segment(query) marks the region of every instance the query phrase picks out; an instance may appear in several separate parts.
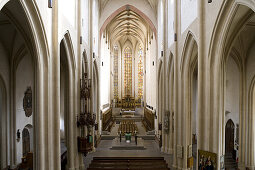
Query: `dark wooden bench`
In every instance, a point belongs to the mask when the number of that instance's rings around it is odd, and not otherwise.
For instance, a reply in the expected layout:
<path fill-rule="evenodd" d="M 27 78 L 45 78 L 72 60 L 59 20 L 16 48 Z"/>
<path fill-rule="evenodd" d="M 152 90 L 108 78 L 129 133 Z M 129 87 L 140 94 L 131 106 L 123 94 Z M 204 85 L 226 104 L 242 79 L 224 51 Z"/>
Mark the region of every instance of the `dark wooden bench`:
<path fill-rule="evenodd" d="M 158 170 L 156 169 L 163 170 L 170 170 L 165 160 L 164 161 L 164 157 L 94 157 L 88 169 L 89 170 L 109 169 L 114 169 L 114 170 L 118 169 L 122 170 L 125 169 L 140 170 L 144 169 L 149 170 Z"/>

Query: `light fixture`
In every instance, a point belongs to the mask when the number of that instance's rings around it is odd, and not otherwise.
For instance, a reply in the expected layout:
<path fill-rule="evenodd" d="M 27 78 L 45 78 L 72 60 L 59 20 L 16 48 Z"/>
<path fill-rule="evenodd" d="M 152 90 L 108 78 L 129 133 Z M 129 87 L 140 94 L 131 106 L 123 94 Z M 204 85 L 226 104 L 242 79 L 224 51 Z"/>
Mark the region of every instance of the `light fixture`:
<path fill-rule="evenodd" d="M 82 44 L 82 36 L 80 36 L 80 44 Z"/>
<path fill-rule="evenodd" d="M 52 8 L 52 0 L 48 0 L 48 8 Z"/>
<path fill-rule="evenodd" d="M 208 3 L 212 3 L 212 0 L 208 0 Z"/>
<path fill-rule="evenodd" d="M 21 141 L 20 140 L 20 132 L 18 128 L 17 133 L 17 142 Z"/>
<path fill-rule="evenodd" d="M 174 41 L 177 41 L 177 34 L 175 32 L 174 37 Z"/>

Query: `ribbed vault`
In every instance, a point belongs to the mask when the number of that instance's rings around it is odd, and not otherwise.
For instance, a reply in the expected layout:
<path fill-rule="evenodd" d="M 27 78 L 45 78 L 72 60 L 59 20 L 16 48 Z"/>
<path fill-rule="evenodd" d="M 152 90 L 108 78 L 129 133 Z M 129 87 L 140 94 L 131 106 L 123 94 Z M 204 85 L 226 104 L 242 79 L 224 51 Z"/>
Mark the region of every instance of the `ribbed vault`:
<path fill-rule="evenodd" d="M 129 41 L 134 43 L 137 42 L 144 45 L 146 44 L 147 39 L 151 38 L 151 36 L 153 32 L 150 25 L 148 23 L 144 18 L 136 12 L 131 9 L 129 5 L 127 5 L 125 9 L 116 15 L 106 26 L 103 34 L 107 37 L 107 39 L 110 43 L 111 44 L 116 44 L 114 43 L 119 42 L 122 44 L 129 40 Z"/>

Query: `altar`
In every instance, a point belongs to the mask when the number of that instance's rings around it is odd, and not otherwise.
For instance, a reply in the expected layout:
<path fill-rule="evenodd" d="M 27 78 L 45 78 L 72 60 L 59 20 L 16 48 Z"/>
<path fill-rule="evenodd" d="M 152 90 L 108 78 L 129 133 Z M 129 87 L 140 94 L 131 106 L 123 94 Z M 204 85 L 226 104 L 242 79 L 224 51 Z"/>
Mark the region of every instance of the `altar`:
<path fill-rule="evenodd" d="M 144 141 L 143 139 L 138 137 L 137 139 L 137 143 L 136 145 L 135 138 L 135 137 L 130 135 L 130 140 L 131 138 L 130 142 L 126 142 L 126 137 L 124 136 L 121 137 L 121 142 L 120 143 L 120 138 L 118 137 L 115 138 L 112 142 L 112 147 L 109 149 L 114 150 L 145 150 L 146 148 L 144 146 Z"/>
<path fill-rule="evenodd" d="M 120 115 L 124 117 L 130 116 L 128 117 L 134 117 L 135 113 L 135 110 L 127 110 L 123 109 L 120 111 Z"/>

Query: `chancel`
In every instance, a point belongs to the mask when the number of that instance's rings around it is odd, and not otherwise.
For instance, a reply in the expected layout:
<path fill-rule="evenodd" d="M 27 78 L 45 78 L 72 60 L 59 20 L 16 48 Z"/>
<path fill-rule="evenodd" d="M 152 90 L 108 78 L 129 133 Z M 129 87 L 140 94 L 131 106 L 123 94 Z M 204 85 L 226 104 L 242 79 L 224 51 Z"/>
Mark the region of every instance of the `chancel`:
<path fill-rule="evenodd" d="M 222 169 L 255 170 L 255 165 L 255 26 L 255 0 L 47 0 L 1 0 L 0 5 L 0 170 L 94 170 L 105 169 L 160 170 Z"/>

